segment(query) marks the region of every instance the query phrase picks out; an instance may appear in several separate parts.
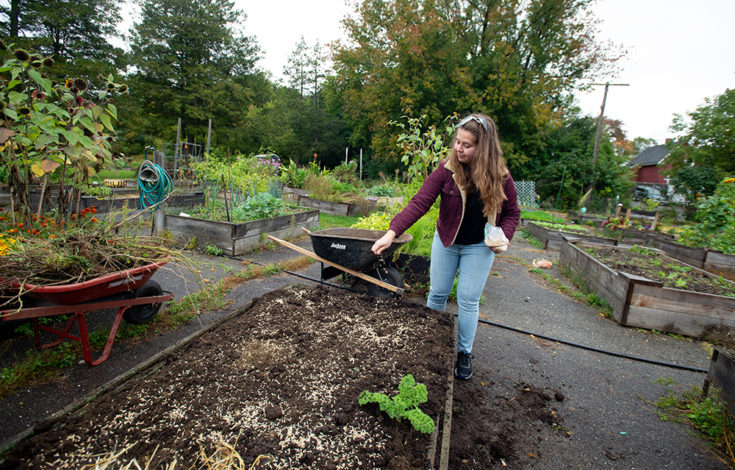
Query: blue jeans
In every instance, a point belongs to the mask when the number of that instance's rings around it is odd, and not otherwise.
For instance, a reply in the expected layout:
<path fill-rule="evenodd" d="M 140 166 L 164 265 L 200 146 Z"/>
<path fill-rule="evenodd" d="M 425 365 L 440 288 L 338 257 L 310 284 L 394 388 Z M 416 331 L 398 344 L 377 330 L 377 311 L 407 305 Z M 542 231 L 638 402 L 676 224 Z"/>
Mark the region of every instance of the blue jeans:
<path fill-rule="evenodd" d="M 436 232 L 433 241 L 430 263 L 430 290 L 426 306 L 441 311 L 445 310 L 448 297 L 452 290 L 456 273 L 459 271 L 457 290 L 458 314 L 458 352 L 471 353 L 479 316 L 479 301 L 495 257 L 495 253 L 482 242 L 477 244 L 469 245 L 453 245 L 449 247 L 444 247 Z"/>

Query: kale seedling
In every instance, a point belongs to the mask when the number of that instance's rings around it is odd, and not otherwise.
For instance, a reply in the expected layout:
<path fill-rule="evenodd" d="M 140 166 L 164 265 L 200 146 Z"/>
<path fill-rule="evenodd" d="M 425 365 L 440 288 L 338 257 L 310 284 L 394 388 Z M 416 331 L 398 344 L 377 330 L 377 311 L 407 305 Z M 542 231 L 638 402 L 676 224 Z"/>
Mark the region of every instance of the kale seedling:
<path fill-rule="evenodd" d="M 361 406 L 371 403 L 377 403 L 381 410 L 387 413 L 389 417 L 398 421 L 407 418 L 416 430 L 423 433 L 433 433 L 435 426 L 434 420 L 417 407 L 428 400 L 427 390 L 425 384 L 416 384 L 414 377 L 409 374 L 402 378 L 398 387 L 399 393 L 390 399 L 386 394 L 378 393 L 373 393 L 366 390 L 359 395 L 358 401 Z"/>

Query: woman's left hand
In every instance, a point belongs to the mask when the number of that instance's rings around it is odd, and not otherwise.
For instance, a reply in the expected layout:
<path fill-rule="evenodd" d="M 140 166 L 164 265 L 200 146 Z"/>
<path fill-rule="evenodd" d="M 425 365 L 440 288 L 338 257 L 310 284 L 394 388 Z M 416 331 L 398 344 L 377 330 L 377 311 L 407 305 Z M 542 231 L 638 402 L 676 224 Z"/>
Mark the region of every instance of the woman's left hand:
<path fill-rule="evenodd" d="M 506 244 L 508 245 L 492 248 L 492 249 L 496 255 L 497 254 L 507 251 L 508 247 L 509 249 L 509 244 Z"/>

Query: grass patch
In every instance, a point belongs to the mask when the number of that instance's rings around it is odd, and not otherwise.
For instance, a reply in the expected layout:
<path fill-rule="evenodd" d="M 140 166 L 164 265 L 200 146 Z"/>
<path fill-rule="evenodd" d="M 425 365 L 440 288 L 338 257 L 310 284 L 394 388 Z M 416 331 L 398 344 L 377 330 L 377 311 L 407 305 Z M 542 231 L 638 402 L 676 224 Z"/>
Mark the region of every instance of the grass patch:
<path fill-rule="evenodd" d="M 343 216 L 331 214 L 327 214 L 320 212 L 319 217 L 319 229 L 325 229 L 337 227 L 348 227 L 357 222 L 359 218 L 358 216 Z"/>
<path fill-rule="evenodd" d="M 544 249 L 542 242 L 537 238 L 531 235 L 529 231 L 525 229 L 521 231 L 521 237 L 525 239 L 529 244 L 539 249 Z"/>
<path fill-rule="evenodd" d="M 521 218 L 525 220 L 529 220 L 546 222 L 557 223 L 561 223 L 565 222 L 565 218 L 561 215 L 550 212 L 535 210 L 521 209 Z"/>
<path fill-rule="evenodd" d="M 91 179 L 91 181 L 97 181 L 101 183 L 104 179 L 137 179 L 137 170 L 121 170 L 101 170 L 95 175 Z"/>
<path fill-rule="evenodd" d="M 710 391 L 707 397 L 703 397 L 703 392 L 700 387 L 694 386 L 687 390 L 682 390 L 682 387 L 676 385 L 670 377 L 661 377 L 654 382 L 666 385 L 666 394 L 653 403 L 647 402 L 659 408 L 659 418 L 664 421 L 672 421 L 685 424 L 696 430 L 700 437 L 708 441 L 711 449 L 715 456 L 731 468 L 735 468 L 735 424 L 725 405 L 719 397 L 719 391 L 715 389 Z"/>
<path fill-rule="evenodd" d="M 49 382 L 60 376 L 62 369 L 67 368 L 75 363 L 81 352 L 81 344 L 69 341 L 61 343 L 57 348 L 42 350 L 29 350 L 24 359 L 11 367 L 7 367 L 0 371 L 0 399 L 3 399 L 17 390 L 30 384 Z"/>
<path fill-rule="evenodd" d="M 587 291 L 584 282 L 567 269 L 560 269 L 561 274 L 573 283 L 576 289 L 565 284 L 552 276 L 540 268 L 530 268 L 529 272 L 540 276 L 548 283 L 552 285 L 559 291 L 580 302 L 588 305 L 599 310 L 601 315 L 614 320 L 612 312 L 612 308 L 606 300 L 598 295 Z"/>

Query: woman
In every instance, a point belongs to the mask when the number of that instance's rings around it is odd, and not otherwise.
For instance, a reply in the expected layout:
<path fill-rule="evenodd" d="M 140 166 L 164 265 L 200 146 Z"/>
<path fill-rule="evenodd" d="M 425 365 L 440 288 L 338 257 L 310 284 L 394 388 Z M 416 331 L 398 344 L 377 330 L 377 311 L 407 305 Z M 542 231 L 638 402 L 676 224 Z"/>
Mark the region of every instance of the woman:
<path fill-rule="evenodd" d="M 515 186 L 502 154 L 495 124 L 490 117 L 480 114 L 473 114 L 462 119 L 457 125 L 449 158 L 439 164 L 438 168 L 429 175 L 418 192 L 404 209 L 392 219 L 389 230 L 371 246 L 374 253 L 379 254 L 392 244 L 393 240 L 411 226 L 430 209 L 437 197 L 441 195 L 439 215 L 433 241 L 430 268 L 430 290 L 426 306 L 439 310 L 444 310 L 455 276 L 459 270 L 457 291 L 458 307 L 458 347 L 455 375 L 463 380 L 472 377 L 472 349 L 479 316 L 479 300 L 488 277 L 496 252 L 504 251 L 507 247 L 489 249 L 485 242 L 485 226 L 487 221 L 501 228 L 508 241 L 512 239 L 520 218 Z"/>

